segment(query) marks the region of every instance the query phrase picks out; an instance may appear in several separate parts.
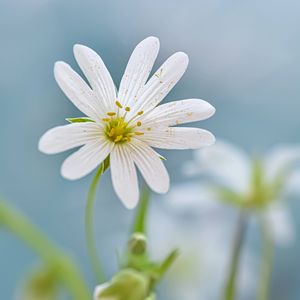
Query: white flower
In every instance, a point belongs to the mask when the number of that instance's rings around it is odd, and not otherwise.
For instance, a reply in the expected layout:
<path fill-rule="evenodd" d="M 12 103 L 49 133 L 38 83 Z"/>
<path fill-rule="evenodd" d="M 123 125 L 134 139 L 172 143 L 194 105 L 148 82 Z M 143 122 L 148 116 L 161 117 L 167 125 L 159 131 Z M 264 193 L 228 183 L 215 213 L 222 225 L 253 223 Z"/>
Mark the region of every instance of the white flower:
<path fill-rule="evenodd" d="M 219 299 L 225 286 L 230 262 L 232 247 L 234 227 L 234 222 L 232 222 L 237 216 L 234 211 L 222 206 L 212 207 L 203 211 L 197 204 L 200 201 L 190 201 L 186 202 L 187 198 L 191 199 L 194 192 L 194 200 L 200 200 L 195 195 L 199 195 L 202 200 L 201 189 L 196 189 L 196 184 L 191 188 L 191 184 L 182 184 L 174 187 L 167 196 L 164 202 L 156 201 L 152 208 L 149 229 L 149 234 L 151 253 L 156 259 L 160 259 L 165 256 L 171 249 L 175 248 L 179 249 L 180 254 L 164 279 L 164 295 L 160 298 L 178 300 L 184 299 L 193 300 L 203 299 L 212 300 Z M 249 296 L 254 289 L 256 282 L 255 270 L 256 262 L 249 249 L 245 249 L 243 253 L 243 259 L 241 263 L 237 286 L 238 288 L 238 299 L 244 299 L 244 296 Z M 175 201 L 178 205 L 181 201 L 182 206 L 174 206 Z M 167 209 L 162 209 L 163 205 Z"/>
<path fill-rule="evenodd" d="M 287 245 L 294 239 L 294 233 L 291 218 L 285 202 L 285 197 L 292 192 L 300 192 L 299 188 L 300 184 L 300 164 L 297 169 L 297 162 L 300 163 L 300 145 L 285 145 L 277 146 L 268 153 L 262 158 L 253 160 L 241 149 L 225 141 L 220 141 L 208 149 L 203 149 L 203 151 L 195 151 L 195 158 L 192 162 L 188 162 L 184 169 L 190 174 L 194 174 L 198 173 L 210 175 L 215 185 L 202 183 L 202 187 L 206 192 L 207 198 L 212 199 L 221 198 L 220 189 L 216 192 L 216 186 L 230 193 L 229 197 L 234 196 L 238 204 L 254 209 L 263 215 L 271 234 L 276 242 L 282 245 Z M 195 194 L 195 204 L 197 201 Z"/>
<path fill-rule="evenodd" d="M 159 40 L 152 36 L 142 41 L 134 50 L 130 58 L 120 84 L 118 92 L 109 73 L 102 60 L 94 51 L 84 45 L 74 45 L 74 53 L 76 60 L 88 81 L 89 85 L 67 64 L 63 62 L 56 62 L 54 70 L 55 78 L 62 90 L 78 109 L 88 117 L 80 120 L 88 122 L 73 123 L 68 125 L 55 127 L 44 134 L 39 143 L 39 149 L 48 154 L 58 153 L 75 147 L 82 146 L 79 150 L 67 158 L 62 165 L 61 172 L 64 177 L 70 179 L 78 179 L 86 175 L 96 168 L 106 157 L 110 156 L 110 161 L 112 180 L 115 191 L 126 207 L 132 208 L 138 203 L 139 193 L 135 164 L 151 189 L 159 193 L 166 193 L 169 187 L 169 176 L 159 156 L 151 147 L 166 149 L 195 149 L 214 143 L 214 136 L 209 132 L 200 128 L 172 127 L 175 125 L 207 119 L 214 114 L 215 110 L 209 103 L 198 99 L 189 99 L 172 102 L 157 106 L 180 79 L 186 70 L 188 63 L 188 56 L 182 52 L 178 52 L 171 56 L 154 74 L 147 82 L 159 49 Z"/>

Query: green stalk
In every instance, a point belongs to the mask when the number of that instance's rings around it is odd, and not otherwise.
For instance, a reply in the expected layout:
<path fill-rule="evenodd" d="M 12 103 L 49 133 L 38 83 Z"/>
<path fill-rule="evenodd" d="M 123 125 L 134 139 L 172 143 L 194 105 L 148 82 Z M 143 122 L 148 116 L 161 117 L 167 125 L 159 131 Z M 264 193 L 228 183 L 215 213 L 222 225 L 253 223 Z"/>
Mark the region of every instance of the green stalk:
<path fill-rule="evenodd" d="M 262 220 L 261 224 L 262 246 L 261 266 L 260 275 L 259 285 L 257 297 L 257 300 L 268 300 L 269 298 L 269 293 L 271 277 L 272 272 L 274 249 L 273 241 L 271 237 L 268 229 L 264 221 Z"/>
<path fill-rule="evenodd" d="M 226 284 L 224 292 L 224 300 L 234 300 L 236 295 L 236 285 L 237 277 L 239 266 L 242 247 L 245 236 L 247 223 L 246 216 L 244 212 L 245 211 L 241 211 L 238 219 L 236 233 L 235 235 L 233 248 L 231 260 L 230 267 Z"/>
<path fill-rule="evenodd" d="M 139 233 L 146 234 L 146 225 L 148 213 L 149 205 L 149 198 L 150 194 L 149 189 L 145 186 L 142 192 L 140 199 L 140 203 L 135 217 L 134 224 L 132 229 L 132 233 Z"/>
<path fill-rule="evenodd" d="M 90 186 L 88 193 L 85 214 L 85 224 L 86 240 L 89 257 L 92 267 L 92 268 L 99 284 L 105 281 L 105 276 L 102 269 L 98 255 L 94 232 L 94 221 L 93 216 L 95 199 L 97 186 L 102 174 L 105 170 L 105 165 L 106 164 L 102 163 L 95 175 Z"/>
<path fill-rule="evenodd" d="M 42 232 L 38 229 L 21 213 L 12 208 L 0 199 L 0 225 L 9 230 L 29 245 L 43 260 L 48 266 L 55 266 L 58 270 L 57 275 L 61 281 L 66 287 L 75 300 L 90 300 L 91 296 L 84 280 L 78 268 L 69 256 L 46 238 Z"/>

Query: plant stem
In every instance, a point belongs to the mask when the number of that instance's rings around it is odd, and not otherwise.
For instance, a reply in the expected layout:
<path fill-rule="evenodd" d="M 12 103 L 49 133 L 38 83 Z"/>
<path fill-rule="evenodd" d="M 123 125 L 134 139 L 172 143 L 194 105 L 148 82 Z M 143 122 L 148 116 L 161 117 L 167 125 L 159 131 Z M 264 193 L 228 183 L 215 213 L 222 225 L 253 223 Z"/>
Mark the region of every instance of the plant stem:
<path fill-rule="evenodd" d="M 235 299 L 236 291 L 236 283 L 237 275 L 239 267 L 242 245 L 245 237 L 247 221 L 246 218 L 246 214 L 242 210 L 239 215 L 238 219 L 235 237 L 234 238 L 234 242 L 231 260 L 230 267 L 228 274 L 227 282 L 225 287 L 224 294 L 224 300 L 233 300 Z"/>
<path fill-rule="evenodd" d="M 87 248 L 91 264 L 98 283 L 101 283 L 105 281 L 105 277 L 103 272 L 97 252 L 96 242 L 94 236 L 94 223 L 93 214 L 97 185 L 105 169 L 104 163 L 102 163 L 95 175 L 90 186 L 88 193 L 85 214 L 85 226 L 86 238 Z"/>
<path fill-rule="evenodd" d="M 141 233 L 146 234 L 146 225 L 148 213 L 149 205 L 149 198 L 150 194 L 149 189 L 145 186 L 142 192 L 142 194 L 140 198 L 140 202 L 135 218 L 134 225 L 132 229 L 132 233 Z"/>
<path fill-rule="evenodd" d="M 84 280 L 78 268 L 69 256 L 46 238 L 42 232 L 38 229 L 21 213 L 12 208 L 0 199 L 0 225 L 9 230 L 28 244 L 33 249 L 34 249 L 47 265 L 57 267 L 58 270 L 57 275 L 62 282 L 70 292 L 74 299 L 79 300 L 90 300 L 91 296 Z"/>
<path fill-rule="evenodd" d="M 262 250 L 260 278 L 258 291 L 257 300 L 268 300 L 269 298 L 269 292 L 271 276 L 272 271 L 273 259 L 273 254 L 274 247 L 273 242 L 268 229 L 267 226 L 263 220 L 262 219 L 261 225 L 262 231 L 261 229 L 262 241 Z"/>

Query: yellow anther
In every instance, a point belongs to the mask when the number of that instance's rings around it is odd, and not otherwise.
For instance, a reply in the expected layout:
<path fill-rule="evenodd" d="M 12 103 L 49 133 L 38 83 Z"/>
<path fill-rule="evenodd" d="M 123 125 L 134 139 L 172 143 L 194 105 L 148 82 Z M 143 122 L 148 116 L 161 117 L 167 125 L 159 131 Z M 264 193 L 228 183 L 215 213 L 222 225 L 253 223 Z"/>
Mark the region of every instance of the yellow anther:
<path fill-rule="evenodd" d="M 115 103 L 119 108 L 123 108 L 123 107 L 119 101 L 116 101 Z"/>
<path fill-rule="evenodd" d="M 107 115 L 110 116 L 115 116 L 117 114 L 114 112 L 107 112 Z"/>
<path fill-rule="evenodd" d="M 126 106 L 128 107 L 125 107 L 125 111 L 129 112 L 131 110 L 130 107 Z"/>
<path fill-rule="evenodd" d="M 139 120 L 137 123 L 137 126 L 141 126 L 142 124 Z"/>
<path fill-rule="evenodd" d="M 111 128 L 111 129 L 108 135 L 111 137 L 114 136 L 115 132 L 115 128 Z"/>
<path fill-rule="evenodd" d="M 123 139 L 123 135 L 121 135 L 117 136 L 114 140 L 115 143 L 116 141 L 116 143 L 122 140 Z"/>
<path fill-rule="evenodd" d="M 142 115 L 144 112 L 145 111 L 140 111 L 136 114 L 138 115 Z"/>
<path fill-rule="evenodd" d="M 144 135 L 144 132 L 135 132 L 134 134 L 139 136 Z"/>
<path fill-rule="evenodd" d="M 102 120 L 105 122 L 108 122 L 112 119 L 108 118 L 103 118 Z"/>

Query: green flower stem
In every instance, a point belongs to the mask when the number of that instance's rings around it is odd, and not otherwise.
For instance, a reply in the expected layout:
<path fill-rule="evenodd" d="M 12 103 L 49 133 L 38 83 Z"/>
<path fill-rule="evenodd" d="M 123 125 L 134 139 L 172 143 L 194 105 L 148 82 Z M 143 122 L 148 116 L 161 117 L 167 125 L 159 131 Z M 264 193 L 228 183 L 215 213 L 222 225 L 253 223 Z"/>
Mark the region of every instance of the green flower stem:
<path fill-rule="evenodd" d="M 87 248 L 91 264 L 98 283 L 101 283 L 105 281 L 105 276 L 103 272 L 97 252 L 96 242 L 94 236 L 94 221 L 93 216 L 95 199 L 97 186 L 102 174 L 105 170 L 105 165 L 106 164 L 102 163 L 95 175 L 90 186 L 88 194 L 87 199 L 85 214 L 85 224 L 86 238 Z"/>
<path fill-rule="evenodd" d="M 268 227 L 262 219 L 261 224 L 262 246 L 261 269 L 257 299 L 258 300 L 268 300 L 269 298 L 269 293 L 270 283 L 272 271 L 274 250 L 274 246 L 273 241 L 270 235 Z"/>
<path fill-rule="evenodd" d="M 132 229 L 132 233 L 139 233 L 146 234 L 146 225 L 149 207 L 149 199 L 150 193 L 149 189 L 145 186 L 142 193 L 140 198 L 140 202 L 135 218 L 134 225 Z"/>
<path fill-rule="evenodd" d="M 46 238 L 42 232 L 38 229 L 21 213 L 10 207 L 10 206 L 0 199 L 0 226 L 7 229 L 24 241 L 42 258 L 47 265 L 57 268 L 57 276 L 59 276 L 59 280 L 63 283 L 75 300 L 90 300 L 91 296 L 84 280 L 78 268 L 69 256 Z"/>
<path fill-rule="evenodd" d="M 224 292 L 224 300 L 234 300 L 236 295 L 236 285 L 237 277 L 239 266 L 242 247 L 245 236 L 247 224 L 247 216 L 244 211 L 241 211 L 238 219 L 236 232 L 234 240 L 233 250 L 231 260 L 230 267 L 226 284 Z"/>

